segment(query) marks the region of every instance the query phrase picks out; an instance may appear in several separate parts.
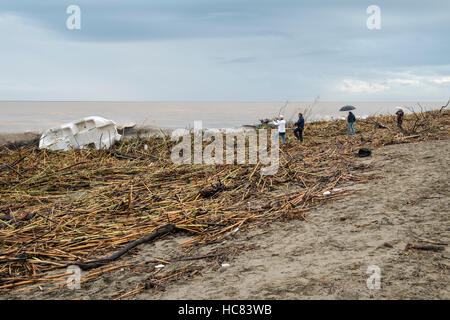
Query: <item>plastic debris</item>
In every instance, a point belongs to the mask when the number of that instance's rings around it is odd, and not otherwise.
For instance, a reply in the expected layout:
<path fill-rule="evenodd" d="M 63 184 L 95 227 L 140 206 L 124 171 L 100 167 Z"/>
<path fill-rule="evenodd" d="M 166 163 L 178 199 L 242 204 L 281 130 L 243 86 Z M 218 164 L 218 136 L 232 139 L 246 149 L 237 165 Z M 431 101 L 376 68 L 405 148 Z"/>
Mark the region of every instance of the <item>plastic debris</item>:
<path fill-rule="evenodd" d="M 49 129 L 44 132 L 40 139 L 39 145 L 39 149 L 62 150 L 68 151 L 70 148 L 77 149 L 83 149 L 90 145 L 94 145 L 96 149 L 109 149 L 116 141 L 120 141 L 121 137 L 118 133 L 116 124 L 112 121 L 98 116 L 91 116 L 75 121 L 61 125 L 61 126 Z"/>
<path fill-rule="evenodd" d="M 330 191 L 326 191 L 322 194 L 324 195 L 327 196 L 325 195 L 329 195 L 332 193 Z"/>
<path fill-rule="evenodd" d="M 162 268 L 166 266 L 163 264 L 158 264 L 160 265 L 156 265 L 155 268 Z"/>
<path fill-rule="evenodd" d="M 224 263 L 223 262 L 222 267 L 227 268 L 225 267 L 230 267 L 230 264 L 226 263 Z"/>
<path fill-rule="evenodd" d="M 130 123 L 126 123 L 122 125 L 118 125 L 117 128 L 119 130 L 124 130 L 133 128 L 137 125 L 135 123 L 131 122 Z"/>
<path fill-rule="evenodd" d="M 360 157 L 367 157 L 371 156 L 371 150 L 370 150 L 366 148 L 362 148 L 360 149 L 359 150 L 357 156 Z"/>

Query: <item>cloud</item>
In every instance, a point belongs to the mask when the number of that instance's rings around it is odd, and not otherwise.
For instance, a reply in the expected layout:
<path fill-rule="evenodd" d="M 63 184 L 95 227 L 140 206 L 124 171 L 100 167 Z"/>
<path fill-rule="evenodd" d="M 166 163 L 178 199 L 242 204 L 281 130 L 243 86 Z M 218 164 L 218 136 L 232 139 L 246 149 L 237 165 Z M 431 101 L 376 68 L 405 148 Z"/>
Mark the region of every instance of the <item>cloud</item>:
<path fill-rule="evenodd" d="M 447 77 L 439 77 L 429 80 L 435 83 L 440 84 L 450 83 L 450 76 L 445 76 Z"/>
<path fill-rule="evenodd" d="M 390 89 L 390 87 L 386 85 L 379 83 L 371 82 L 360 80 L 348 79 L 344 79 L 339 86 L 338 89 L 340 92 L 353 94 L 354 93 L 368 93 L 370 94 Z"/>
<path fill-rule="evenodd" d="M 421 81 L 417 79 L 388 79 L 387 82 L 390 83 L 398 84 L 403 85 L 414 85 L 416 86 L 421 84 Z"/>
<path fill-rule="evenodd" d="M 394 71 L 365 70 L 364 77 L 356 78 L 348 78 L 338 79 L 334 87 L 334 91 L 346 95 L 352 95 L 360 99 L 399 97 L 412 97 L 432 100 L 434 95 L 436 100 L 445 99 L 448 94 L 450 87 L 450 76 L 444 74 L 450 74 L 450 65 L 438 66 L 426 66 L 416 67 L 408 70 Z"/>
<path fill-rule="evenodd" d="M 446 14 L 450 8 L 450 1 L 437 1 L 439 8 L 417 0 L 378 1 L 382 17 L 382 30 L 370 31 L 366 26 L 366 8 L 370 3 L 352 1 L 244 0 L 76 0 L 3 0 L 0 4 L 0 38 L 2 42 L 0 53 L 0 99 L 86 100 L 293 100 L 310 99 L 319 94 L 324 100 L 349 99 L 439 99 L 448 94 L 450 74 L 449 42 L 450 24 Z M 81 30 L 69 31 L 66 27 L 66 7 L 74 3 L 81 7 Z"/>

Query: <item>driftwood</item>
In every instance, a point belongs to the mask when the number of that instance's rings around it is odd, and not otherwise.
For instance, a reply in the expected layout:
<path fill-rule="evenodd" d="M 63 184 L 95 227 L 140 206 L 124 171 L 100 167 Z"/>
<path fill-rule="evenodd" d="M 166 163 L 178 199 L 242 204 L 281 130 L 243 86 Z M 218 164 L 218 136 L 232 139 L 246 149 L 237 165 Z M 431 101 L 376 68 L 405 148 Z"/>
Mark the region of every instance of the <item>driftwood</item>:
<path fill-rule="evenodd" d="M 27 257 L 22 257 L 24 258 L 20 258 L 4 259 L 0 260 L 0 264 L 4 263 L 17 262 L 22 262 L 27 260 L 29 258 Z"/>
<path fill-rule="evenodd" d="M 417 134 L 418 135 L 414 135 L 403 137 L 403 139 L 417 138 L 421 136 Z"/>
<path fill-rule="evenodd" d="M 132 155 L 127 154 L 115 151 L 107 150 L 106 149 L 106 153 L 113 156 L 117 158 L 128 159 L 139 159 L 139 157 Z"/>
<path fill-rule="evenodd" d="M 182 257 L 171 260 L 172 261 L 187 261 L 198 260 L 210 258 L 221 256 L 223 256 L 226 254 L 222 253 L 219 253 L 215 254 L 210 254 L 201 256 L 191 257 Z"/>
<path fill-rule="evenodd" d="M 391 131 L 393 130 L 389 127 L 383 124 L 372 118 L 368 118 L 368 120 L 372 122 L 373 124 L 374 122 L 375 127 L 381 129 L 386 129 Z"/>
<path fill-rule="evenodd" d="M 142 156 L 140 157 L 132 155 L 119 152 L 116 151 L 106 150 L 106 153 L 115 157 L 119 159 L 130 159 L 134 160 L 138 159 L 141 160 L 147 158 L 149 158 L 155 160 L 159 160 L 159 159 L 153 156 L 149 155 Z"/>
<path fill-rule="evenodd" d="M 408 134 L 412 134 L 421 133 L 417 131 L 419 130 L 417 129 L 422 128 L 429 125 L 431 120 L 430 114 L 425 112 L 423 107 L 422 107 L 420 103 L 418 103 L 418 105 L 420 109 L 420 113 L 416 113 L 415 109 L 412 107 L 407 107 L 408 110 L 410 110 L 415 119 L 413 124 L 411 128 L 408 130 Z"/>
<path fill-rule="evenodd" d="M 149 234 L 143 238 L 133 241 L 128 244 L 122 249 L 105 258 L 91 261 L 85 263 L 81 262 L 75 262 L 71 264 L 78 265 L 81 269 L 86 270 L 99 267 L 104 264 L 113 261 L 117 259 L 126 253 L 130 250 L 139 245 L 156 239 L 162 236 L 170 233 L 175 230 L 175 225 L 171 224 L 168 224 L 155 231 Z"/>
<path fill-rule="evenodd" d="M 31 220 L 35 215 L 35 213 L 28 213 L 27 215 L 21 218 L 17 217 L 14 216 L 10 214 L 6 214 L 6 215 L 0 217 L 0 220 L 3 221 L 24 221 Z"/>
<path fill-rule="evenodd" d="M 439 113 L 441 113 L 443 109 L 444 109 L 449 105 L 450 101 L 450 99 L 449 99 L 446 105 L 445 105 L 440 108 Z"/>
<path fill-rule="evenodd" d="M 436 252 L 445 250 L 445 247 L 443 246 L 434 245 L 430 245 L 412 244 L 408 243 L 406 246 L 405 250 L 415 249 L 419 250 L 434 251 Z"/>
<path fill-rule="evenodd" d="M 12 163 L 1 166 L 0 167 L 0 172 L 6 170 L 10 169 L 14 166 L 21 162 L 22 161 L 27 157 L 25 156 L 22 157 L 13 162 Z"/>

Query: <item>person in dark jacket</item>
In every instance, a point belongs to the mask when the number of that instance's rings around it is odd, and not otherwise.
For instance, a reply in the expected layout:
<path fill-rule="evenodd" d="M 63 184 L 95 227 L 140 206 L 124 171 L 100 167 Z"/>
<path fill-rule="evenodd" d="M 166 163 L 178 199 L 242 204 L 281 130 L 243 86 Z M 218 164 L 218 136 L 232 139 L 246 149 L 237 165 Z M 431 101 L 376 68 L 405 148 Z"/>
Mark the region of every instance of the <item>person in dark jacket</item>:
<path fill-rule="evenodd" d="M 357 135 L 356 134 L 354 127 L 354 123 L 356 120 L 356 118 L 354 114 L 350 111 L 347 119 L 348 121 L 347 134 L 350 135 L 350 131 L 351 131 L 353 135 Z"/>
<path fill-rule="evenodd" d="M 297 139 L 302 142 L 303 142 L 303 137 L 304 123 L 304 119 L 302 113 L 299 113 L 298 115 L 299 119 L 298 120 L 295 124 L 297 127 L 298 128 L 294 129 L 294 134 Z"/>
<path fill-rule="evenodd" d="M 402 126 L 404 114 L 403 110 L 399 108 L 400 109 L 396 112 L 397 118 L 397 126 L 401 129 L 403 129 Z"/>

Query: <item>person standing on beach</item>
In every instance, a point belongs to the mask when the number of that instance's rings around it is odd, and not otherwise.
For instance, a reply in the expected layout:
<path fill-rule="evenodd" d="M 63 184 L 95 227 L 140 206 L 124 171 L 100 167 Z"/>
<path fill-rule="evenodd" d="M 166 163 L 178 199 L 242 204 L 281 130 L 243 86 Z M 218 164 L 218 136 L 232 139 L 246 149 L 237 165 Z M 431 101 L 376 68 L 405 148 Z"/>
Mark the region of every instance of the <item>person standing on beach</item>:
<path fill-rule="evenodd" d="M 397 125 L 399 129 L 403 131 L 402 125 L 403 121 L 404 113 L 402 109 L 400 109 L 396 112 L 397 118 Z"/>
<path fill-rule="evenodd" d="M 299 119 L 298 120 L 295 124 L 297 127 L 293 132 L 296 138 L 301 142 L 303 142 L 303 137 L 304 123 L 304 119 L 302 113 L 299 113 L 298 115 Z"/>
<path fill-rule="evenodd" d="M 350 135 L 350 131 L 352 131 L 352 134 L 355 135 L 356 135 L 356 133 L 354 127 L 354 123 L 356 120 L 356 118 L 354 114 L 350 111 L 347 119 L 348 121 L 347 134 Z"/>
<path fill-rule="evenodd" d="M 279 115 L 281 116 L 274 118 L 273 122 L 277 127 L 278 125 L 278 131 L 277 135 L 281 136 L 282 138 L 283 143 L 285 143 L 285 136 L 286 130 L 285 128 L 286 122 L 284 119 L 283 115 Z M 279 138 L 276 135 L 275 139 Z"/>

